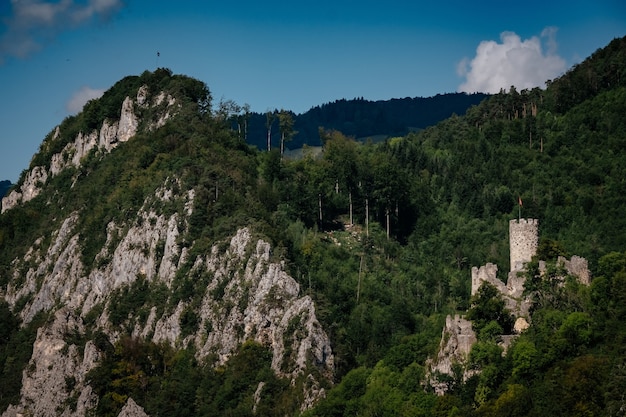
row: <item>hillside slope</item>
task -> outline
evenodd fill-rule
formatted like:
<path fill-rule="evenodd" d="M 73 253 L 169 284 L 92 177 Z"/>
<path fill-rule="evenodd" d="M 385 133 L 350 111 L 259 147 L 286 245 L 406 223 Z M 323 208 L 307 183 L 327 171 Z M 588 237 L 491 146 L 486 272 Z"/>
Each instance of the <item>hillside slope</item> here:
<path fill-rule="evenodd" d="M 14 313 L 22 329 L 8 328 L 6 352 L 10 351 L 13 338 L 31 337 L 32 355 L 3 377 L 3 407 L 12 404 L 2 415 L 116 415 L 131 398 L 149 413 L 163 411 L 165 397 L 171 395 L 172 372 L 192 360 L 198 372 L 197 379 L 213 383 L 215 369 L 227 368 L 240 356 L 247 357 L 238 373 L 240 387 L 222 395 L 235 395 L 232 405 L 218 404 L 208 399 L 204 407 L 251 407 L 294 411 L 312 406 L 333 377 L 333 354 L 328 336 L 317 320 L 313 300 L 303 293 L 262 236 L 248 228 L 253 219 L 237 215 L 239 207 L 248 207 L 244 191 L 254 183 L 255 157 L 208 110 L 210 95 L 203 83 L 162 70 L 123 79 L 97 101 L 90 102 L 81 114 L 67 119 L 47 137 L 16 190 L 3 199 L 1 283 L 2 302 Z M 180 397 L 180 414 L 202 405 L 184 404 Z M 25 368 L 19 391 L 19 365 Z M 277 392 L 285 396 L 284 405 L 274 406 L 281 399 Z"/>
<path fill-rule="evenodd" d="M 319 129 L 340 131 L 346 135 L 362 140 L 379 137 L 402 136 L 411 131 L 417 131 L 433 125 L 455 114 L 464 114 L 468 108 L 479 103 L 489 95 L 483 94 L 448 93 L 430 97 L 402 98 L 387 100 L 371 101 L 362 99 L 340 100 L 314 107 L 302 114 L 293 114 L 295 135 L 288 145 L 290 149 L 297 149 L 303 146 L 322 146 Z M 248 123 L 247 142 L 261 149 L 267 149 L 267 114 L 250 113 Z M 278 147 L 280 142 L 279 122 L 274 119 L 271 136 L 272 147 Z"/>
<path fill-rule="evenodd" d="M 0 406 L 4 416 L 32 415 L 278 415 L 334 416 L 371 415 L 619 415 L 625 408 L 626 224 L 619 211 L 626 206 L 626 108 L 626 39 L 618 38 L 542 90 L 511 91 L 489 97 L 467 111 L 428 128 L 379 143 L 359 143 L 336 129 L 322 132 L 324 147 L 320 156 L 287 161 L 277 150 L 263 153 L 247 145 L 235 127 L 237 115 L 213 104 L 205 84 L 163 69 L 123 79 L 98 99 L 51 131 L 13 191 L 3 200 L 0 221 Z M 505 301 L 488 291 L 472 298 L 472 268 L 489 263 L 501 266 L 489 279 L 505 281 L 509 269 L 508 226 L 518 216 L 539 219 L 537 255 L 547 263 L 544 270 L 533 260 L 527 267 L 525 290 L 530 325 L 504 353 L 496 342 L 511 325 Z M 445 396 L 436 395 L 426 376 L 427 358 L 436 356 L 447 317 L 468 314 L 478 318 L 477 343 L 468 354 L 474 374 L 466 379 L 452 367 Z M 585 256 L 593 279 L 581 286 L 558 266 L 558 256 Z"/>

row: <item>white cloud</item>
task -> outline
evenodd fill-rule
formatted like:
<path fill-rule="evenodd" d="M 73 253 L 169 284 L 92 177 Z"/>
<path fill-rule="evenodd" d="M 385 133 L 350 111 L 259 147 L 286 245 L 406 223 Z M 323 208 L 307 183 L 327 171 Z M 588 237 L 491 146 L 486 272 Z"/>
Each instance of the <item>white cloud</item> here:
<path fill-rule="evenodd" d="M 66 108 L 69 113 L 74 114 L 80 112 L 85 104 L 90 100 L 98 98 L 102 96 L 105 90 L 103 89 L 94 89 L 87 86 L 83 86 L 83 87 L 74 93 L 70 99 L 66 104 Z"/>
<path fill-rule="evenodd" d="M 512 32 L 503 32 L 500 36 L 501 43 L 494 41 L 481 41 L 476 50 L 476 56 L 472 59 L 465 58 L 458 64 L 457 73 L 466 79 L 459 87 L 459 91 L 466 92 L 474 92 L 497 93 L 502 89 L 507 90 L 512 86 L 519 90 L 528 88 L 545 87 L 545 82 L 562 74 L 566 68 L 565 60 L 556 53 L 557 45 L 555 37 L 556 28 L 545 28 L 540 37 L 533 36 L 529 39 L 523 40 L 516 34 Z M 543 39 L 545 44 L 545 52 L 542 43 Z"/>
<path fill-rule="evenodd" d="M 123 0 L 89 0 L 80 2 L 73 0 L 50 1 L 46 0 L 11 0 L 11 14 L 2 20 L 6 28 L 0 36 L 0 65 L 8 56 L 23 58 L 40 49 L 60 32 L 87 23 L 95 18 L 106 19 L 123 7 Z"/>

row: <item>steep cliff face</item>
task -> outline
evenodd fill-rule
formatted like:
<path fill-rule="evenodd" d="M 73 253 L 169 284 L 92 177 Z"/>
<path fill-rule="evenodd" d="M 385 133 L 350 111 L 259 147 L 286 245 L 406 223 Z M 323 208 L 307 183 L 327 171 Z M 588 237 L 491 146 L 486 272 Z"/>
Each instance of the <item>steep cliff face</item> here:
<path fill-rule="evenodd" d="M 151 95 L 147 86 L 141 86 L 134 98 L 127 96 L 122 103 L 118 119 L 104 119 L 100 128 L 87 132 L 79 131 L 73 142 L 68 143 L 60 152 L 52 155 L 49 166 L 35 166 L 30 169 L 18 190 L 14 190 L 2 199 L 2 213 L 23 202 L 29 201 L 38 195 L 48 178 L 57 175 L 69 166 L 78 167 L 83 159 L 93 150 L 100 150 L 104 152 L 109 152 L 119 144 L 127 141 L 137 133 L 140 121 L 136 110 L 156 109 L 155 119 L 148 122 L 148 130 L 159 128 L 180 109 L 174 97 L 163 92 L 159 92 Z M 61 133 L 58 125 L 50 140 L 54 141 L 58 139 Z"/>
<path fill-rule="evenodd" d="M 329 338 L 317 319 L 315 305 L 309 296 L 300 294 L 299 284 L 289 275 L 282 260 L 273 255 L 270 243 L 244 224 L 228 238 L 216 240 L 210 245 L 189 241 L 190 220 L 196 206 L 196 189 L 184 187 L 180 178 L 170 176 L 133 211 L 106 223 L 106 235 L 92 260 L 86 265 L 83 251 L 86 238 L 81 232 L 81 225 L 94 207 L 83 207 L 54 222 L 60 225 L 47 236 L 34 236 L 22 255 L 11 259 L 0 294 L 25 325 L 43 314 L 47 319 L 37 333 L 32 356 L 22 375 L 20 399 L 3 413 L 3 417 L 33 415 L 83 416 L 93 412 L 99 400 L 86 376 L 103 360 L 102 337 L 111 345 L 128 336 L 175 349 L 192 349 L 199 364 L 217 367 L 225 364 L 246 342 L 253 341 L 267 348 L 271 354 L 271 368 L 277 376 L 290 380 L 293 386 L 301 387 L 300 408 L 310 408 L 324 393 L 324 388 L 333 379 L 334 359 Z M 140 125 L 149 131 L 162 127 L 177 112 L 177 99 L 165 93 L 151 94 L 142 86 L 134 99 L 127 97 L 123 102 L 119 121 L 104 120 L 100 129 L 87 134 L 80 133 L 58 153 L 52 155 L 49 167 L 37 166 L 30 171 L 20 188 L 3 201 L 3 210 L 17 210 L 44 189 L 48 177 L 59 175 L 66 167 L 78 167 L 93 150 L 106 154 L 121 143 L 130 140 Z M 130 397 L 119 416 L 146 416 L 144 410 Z M 159 109 L 148 122 L 135 116 L 142 109 Z M 140 300 L 130 305 L 124 297 L 135 292 Z M 259 383 L 255 398 L 262 396 L 264 384 Z"/>
<path fill-rule="evenodd" d="M 325 379 L 331 379 L 334 366 L 330 340 L 316 318 L 315 307 L 310 297 L 300 295 L 299 284 L 287 273 L 281 261 L 271 259 L 271 246 L 263 240 L 255 237 L 250 229 L 242 228 L 230 239 L 193 258 L 177 245 L 182 216 L 190 214 L 194 193 L 190 191 L 183 196 L 185 211 L 168 216 L 143 208 L 137 214 L 135 223 L 131 228 L 109 223 L 107 241 L 98 256 L 103 266 L 86 272 L 80 257 L 80 236 L 73 232 L 80 215 L 76 213 L 65 220 L 46 249 L 42 247 L 42 238 L 35 241 L 24 258 L 13 260 L 14 277 L 25 270 L 24 279 L 17 279 L 8 285 L 4 298 L 14 307 L 19 300 L 28 300 L 20 310 L 21 319 L 27 324 L 39 311 L 54 312 L 52 321 L 38 332 L 33 355 L 23 378 L 21 402 L 7 410 L 4 416 L 25 415 L 54 415 L 53 410 L 68 409 L 70 415 L 81 415 L 97 402 L 85 380 L 85 374 L 97 364 L 99 353 L 91 340 L 81 349 L 67 340 L 74 334 L 84 336 L 88 333 L 84 324 L 85 316 L 100 310 L 89 333 L 100 330 L 114 343 L 127 330 L 134 336 L 174 346 L 194 345 L 200 362 L 211 360 L 213 365 L 224 364 L 243 342 L 253 339 L 272 351 L 272 368 L 279 375 L 295 380 L 303 375 L 311 380 L 303 394 L 304 407 L 310 406 L 323 392 L 319 381 L 308 373 L 313 366 Z M 111 316 L 116 308 L 116 291 L 127 288 L 138 280 L 145 280 L 150 288 L 163 284 L 173 295 L 182 281 L 190 278 L 202 283 L 197 288 L 203 291 L 194 301 L 187 299 L 174 300 L 174 295 L 169 296 L 170 310 L 147 304 L 130 311 L 120 320 L 111 323 Z M 183 333 L 181 318 L 184 312 L 193 314 L 198 320 L 197 330 L 188 334 Z M 155 194 L 160 199 L 175 198 L 165 186 Z M 150 310 L 147 319 L 142 320 L 137 312 L 140 308 Z M 43 387 L 57 387 L 43 395 L 39 394 Z M 71 388 L 65 386 L 67 380 L 73 381 Z M 183 276 L 185 265 L 189 270 Z"/>
<path fill-rule="evenodd" d="M 63 307 L 55 312 L 49 325 L 38 330 L 37 337 L 33 347 L 33 353 L 28 366 L 23 374 L 20 404 L 10 405 L 3 415 L 7 417 L 69 415 L 85 415 L 96 406 L 97 401 L 85 379 L 88 371 L 97 364 L 100 354 L 92 341 L 88 341 L 84 346 L 80 347 L 68 340 L 74 335 L 84 333 L 85 329 L 81 319 L 73 313 L 71 309 Z"/>
<path fill-rule="evenodd" d="M 464 381 L 477 372 L 469 369 L 463 366 L 468 362 L 472 346 L 477 342 L 477 338 L 472 326 L 472 322 L 458 315 L 446 317 L 445 325 L 442 331 L 442 337 L 436 357 L 429 359 L 426 364 L 430 376 L 428 382 L 437 394 L 442 395 L 450 389 L 449 382 L 450 378 L 460 377 Z"/>

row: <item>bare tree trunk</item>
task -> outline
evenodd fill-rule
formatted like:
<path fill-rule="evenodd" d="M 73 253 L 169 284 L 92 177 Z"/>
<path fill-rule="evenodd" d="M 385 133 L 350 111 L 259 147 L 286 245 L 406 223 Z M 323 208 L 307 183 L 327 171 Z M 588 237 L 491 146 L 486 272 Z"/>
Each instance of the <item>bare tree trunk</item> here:
<path fill-rule="evenodd" d="M 388 207 L 387 207 L 385 211 L 386 219 L 386 230 L 387 240 L 391 239 L 390 238 L 390 211 Z"/>
<path fill-rule="evenodd" d="M 349 195 L 349 208 L 350 224 L 352 227 L 353 223 L 353 209 L 352 194 L 350 190 Z"/>
<path fill-rule="evenodd" d="M 322 214 L 322 202 L 321 193 L 319 193 L 318 196 L 319 213 L 319 217 L 320 229 L 322 225 L 322 219 L 323 221 Z"/>
<path fill-rule="evenodd" d="M 284 144 L 285 136 L 284 131 L 281 135 L 281 139 L 280 150 L 281 160 L 284 153 Z"/>
<path fill-rule="evenodd" d="M 365 210 L 365 220 L 366 232 L 366 236 L 370 237 L 369 236 L 369 200 L 367 197 L 365 200 L 366 205 Z"/>
<path fill-rule="evenodd" d="M 361 281 L 363 265 L 363 255 L 361 255 L 360 260 L 359 273 L 358 277 L 357 292 L 356 300 L 357 304 L 359 303 L 360 295 Z"/>

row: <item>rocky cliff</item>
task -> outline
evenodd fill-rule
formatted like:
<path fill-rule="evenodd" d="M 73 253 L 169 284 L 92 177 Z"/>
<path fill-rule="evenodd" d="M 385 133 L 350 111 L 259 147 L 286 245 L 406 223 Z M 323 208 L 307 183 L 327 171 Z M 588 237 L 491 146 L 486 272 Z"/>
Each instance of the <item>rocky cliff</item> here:
<path fill-rule="evenodd" d="M 2 198 L 2 213 L 16 206 L 21 202 L 26 202 L 37 196 L 49 177 L 57 175 L 68 166 L 78 167 L 83 159 L 93 150 L 109 152 L 119 144 L 127 141 L 136 134 L 140 120 L 135 112 L 147 109 L 156 109 L 157 117 L 149 123 L 148 130 L 159 128 L 164 125 L 167 120 L 174 115 L 179 108 L 174 97 L 163 92 L 151 93 L 146 85 L 140 87 L 134 97 L 127 96 L 122 103 L 118 119 L 104 119 L 99 129 L 94 129 L 89 132 L 80 131 L 72 142 L 66 144 L 61 152 L 53 154 L 48 166 L 33 166 L 27 173 L 18 189 L 11 191 L 7 196 Z M 49 141 L 56 141 L 62 133 L 58 125 Z M 45 141 L 42 148 L 46 145 Z"/>
<path fill-rule="evenodd" d="M 91 387 L 87 375 L 102 361 L 102 343 L 93 341 L 96 335 L 112 345 L 125 336 L 177 349 L 192 349 L 199 364 L 215 367 L 223 366 L 244 343 L 253 341 L 271 352 L 271 368 L 278 377 L 288 379 L 299 391 L 300 409 L 310 408 L 324 393 L 324 388 L 333 378 L 334 358 L 329 337 L 318 321 L 314 301 L 301 293 L 299 285 L 289 274 L 281 258 L 273 254 L 271 244 L 253 229 L 242 224 L 234 234 L 207 245 L 187 240 L 192 227 L 189 220 L 198 206 L 196 189 L 184 187 L 180 178 L 169 176 L 136 207 L 135 211 L 107 221 L 105 239 L 100 244 L 92 263 L 85 263 L 84 250 L 86 236 L 81 228 L 93 207 L 82 207 L 61 218 L 54 218 L 55 227 L 49 235 L 33 236 L 25 250 L 4 269 L 0 297 L 7 302 L 24 326 L 43 314 L 47 319 L 37 332 L 32 355 L 22 375 L 20 399 L 3 413 L 3 417 L 42 415 L 82 416 L 92 413 L 100 400 Z M 119 120 L 104 119 L 100 128 L 87 133 L 81 131 L 45 164 L 33 166 L 24 177 L 19 188 L 3 199 L 2 211 L 18 210 L 45 190 L 48 181 L 70 167 L 79 167 L 90 153 L 96 152 L 105 157 L 114 148 L 132 139 L 138 131 L 148 132 L 160 129 L 182 109 L 177 98 L 165 92 L 150 92 L 146 85 L 123 100 Z M 148 414 L 130 397 L 119 416 L 143 416 Z M 131 305 L 123 298 L 134 291 L 140 300 Z M 142 110 L 151 110 L 149 121 L 137 117 Z M 264 385 L 259 383 L 255 396 L 257 405 Z M 62 133 L 58 127 L 49 140 L 58 140 Z M 80 181 L 80 174 L 74 174 L 71 187 Z M 45 207 L 54 207 L 54 201 L 49 198 Z M 58 196 L 62 189 L 46 195 Z"/>
<path fill-rule="evenodd" d="M 471 349 L 473 345 L 477 342 L 477 338 L 472 326 L 472 322 L 459 315 L 446 317 L 445 325 L 442 331 L 442 337 L 436 357 L 430 359 L 426 362 L 426 366 L 429 371 L 429 377 L 427 382 L 434 390 L 437 394 L 442 395 L 446 393 L 454 382 L 454 378 L 458 378 L 464 381 L 477 372 L 468 369 L 464 365 L 468 363 Z"/>
<path fill-rule="evenodd" d="M 35 246 L 25 262 L 39 261 L 40 269 L 29 271 L 20 290 L 11 285 L 4 296 L 14 307 L 17 300 L 26 297 L 31 300 L 22 310 L 22 317 L 26 323 L 40 310 L 54 311 L 51 322 L 38 331 L 31 360 L 23 376 L 21 402 L 9 408 L 2 416 L 35 415 L 55 415 L 56 411 L 72 404 L 75 411 L 63 415 L 83 415 L 98 402 L 85 379 L 87 372 L 97 365 L 100 353 L 90 339 L 81 350 L 67 338 L 86 335 L 84 320 L 88 313 L 102 305 L 101 313 L 96 319 L 97 327 L 114 343 L 123 331 L 110 323 L 112 296 L 116 289 L 127 287 L 137 279 L 146 279 L 155 284 L 160 282 L 172 289 L 173 279 L 180 265 L 190 261 L 173 245 L 168 247 L 167 242 L 174 242 L 178 232 L 175 226 L 168 228 L 165 219 L 144 223 L 144 227 L 131 229 L 118 245 L 110 264 L 87 275 L 82 273 L 77 246 L 77 236 L 71 236 L 70 226 L 74 220 L 68 219 L 45 255 Z M 281 262 L 271 262 L 271 246 L 263 240 L 253 238 L 250 229 L 244 228 L 231 238 L 224 251 L 222 245 L 215 245 L 209 252 L 193 259 L 190 274 L 208 276 L 200 304 L 194 312 L 199 320 L 198 331 L 185 336 L 181 330 L 181 314 L 189 308 L 191 302 L 179 301 L 172 311 L 160 311 L 157 305 L 148 306 L 150 315 L 144 322 L 132 312 L 126 317 L 124 329 L 132 329 L 133 336 L 173 345 L 192 345 L 196 348 L 198 361 L 205 362 L 210 359 L 213 365 L 223 364 L 244 341 L 255 340 L 272 351 L 272 367 L 277 374 L 294 380 L 303 375 L 310 380 L 303 394 L 305 408 L 313 404 L 323 393 L 320 383 L 309 371 L 313 365 L 324 378 L 331 379 L 334 367 L 330 340 L 316 318 L 315 307 L 309 296 L 300 296 L 299 285 L 286 273 Z M 143 252 L 144 245 L 154 246 L 160 237 L 167 243 L 161 259 L 157 259 L 154 251 Z M 64 387 L 69 378 L 75 381 L 71 389 Z M 172 258 L 179 258 L 178 266 L 170 262 Z M 22 263 L 16 259 L 15 267 Z"/>

